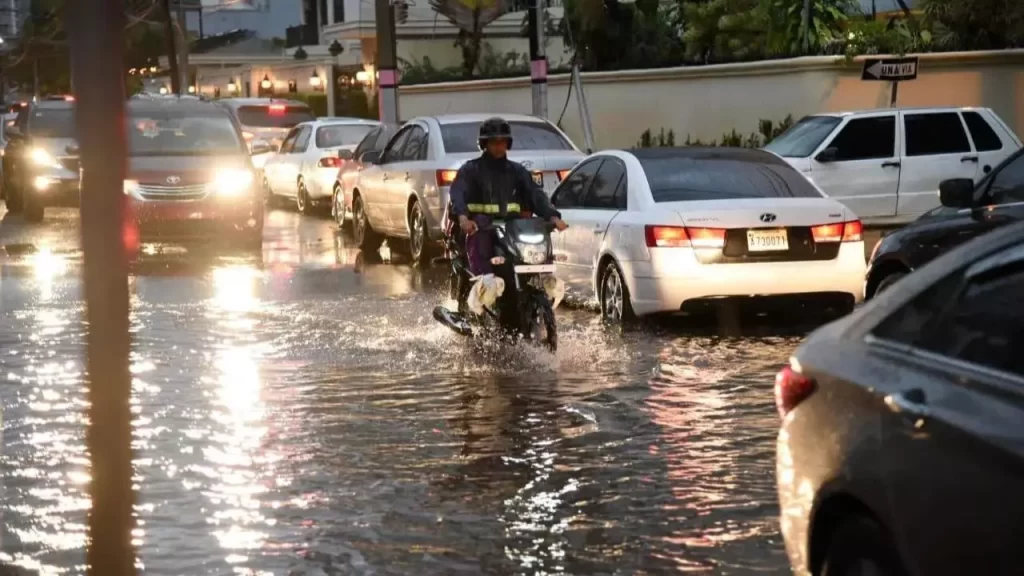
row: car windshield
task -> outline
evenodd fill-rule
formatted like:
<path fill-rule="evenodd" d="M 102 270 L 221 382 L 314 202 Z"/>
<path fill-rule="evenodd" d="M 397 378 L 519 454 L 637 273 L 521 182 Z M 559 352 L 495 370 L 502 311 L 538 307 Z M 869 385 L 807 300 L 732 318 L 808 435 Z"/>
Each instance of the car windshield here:
<path fill-rule="evenodd" d="M 69 108 L 38 108 L 33 110 L 29 123 L 29 130 L 32 136 L 43 138 L 75 138 L 75 126 L 73 110 Z"/>
<path fill-rule="evenodd" d="M 822 197 L 816 188 L 802 175 L 787 165 L 725 159 L 666 157 L 639 159 L 648 181 L 655 202 L 666 202 L 747 198 Z"/>
<path fill-rule="evenodd" d="M 260 128 L 291 128 L 302 122 L 315 120 L 315 116 L 308 107 L 300 106 L 266 105 L 268 106 L 243 106 L 238 108 L 237 113 L 240 123 L 244 126 Z"/>
<path fill-rule="evenodd" d="M 783 133 L 766 145 L 764 149 L 783 157 L 800 158 L 809 157 L 835 128 L 841 122 L 840 118 L 832 116 L 809 116 L 802 119 Z"/>
<path fill-rule="evenodd" d="M 358 144 L 377 126 L 371 125 L 340 124 L 318 127 L 315 140 L 317 148 L 327 148 L 343 146 L 353 146 Z"/>
<path fill-rule="evenodd" d="M 510 125 L 513 139 L 513 150 L 573 150 L 572 144 L 561 135 L 555 128 L 547 123 L 512 121 Z M 479 152 L 479 122 L 442 124 L 441 133 L 445 151 L 449 153 L 456 153 Z"/>
<path fill-rule="evenodd" d="M 244 149 L 240 136 L 227 115 L 194 115 L 183 112 L 162 110 L 158 111 L 134 111 L 130 116 L 128 129 L 129 133 L 129 151 L 131 156 L 195 156 L 235 154 L 242 153 Z"/>

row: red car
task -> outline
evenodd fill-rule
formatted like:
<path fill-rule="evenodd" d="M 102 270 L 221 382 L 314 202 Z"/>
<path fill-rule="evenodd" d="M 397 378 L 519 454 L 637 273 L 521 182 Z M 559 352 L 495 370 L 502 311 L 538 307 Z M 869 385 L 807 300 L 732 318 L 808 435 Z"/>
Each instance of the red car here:
<path fill-rule="evenodd" d="M 194 99 L 171 97 L 132 100 L 128 105 L 129 163 L 124 189 L 142 241 L 169 241 L 208 240 L 238 242 L 249 248 L 261 248 L 264 220 L 263 201 L 248 148 L 237 123 L 226 110 L 210 102 Z M 263 153 L 258 147 L 252 153 Z"/>

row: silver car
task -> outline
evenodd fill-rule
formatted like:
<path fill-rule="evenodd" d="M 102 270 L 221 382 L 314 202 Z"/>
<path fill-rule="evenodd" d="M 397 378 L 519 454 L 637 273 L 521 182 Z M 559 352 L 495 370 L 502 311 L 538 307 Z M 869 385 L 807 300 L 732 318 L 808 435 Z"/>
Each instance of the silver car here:
<path fill-rule="evenodd" d="M 415 262 L 422 263 L 429 259 L 442 235 L 442 214 L 448 202 L 448 190 L 461 164 L 479 156 L 478 137 L 480 123 L 497 114 L 465 114 L 415 118 L 407 122 L 395 135 L 379 155 L 373 153 L 363 159 L 369 165 L 358 174 L 352 190 L 352 206 L 355 241 L 362 250 L 376 250 L 386 236 L 408 242 L 389 242 L 390 248 L 406 248 Z M 534 180 L 550 194 L 561 179 L 585 156 L 561 130 L 545 119 L 523 115 L 501 115 L 510 123 L 514 142 L 508 158 L 523 163 L 533 174 Z"/>
<path fill-rule="evenodd" d="M 278 152 L 270 157 L 264 165 L 264 187 L 269 201 L 281 196 L 294 198 L 299 211 L 308 214 L 318 206 L 329 206 L 337 176 L 344 163 L 353 161 L 355 148 L 367 134 L 379 125 L 377 121 L 355 118 L 327 117 L 297 125 L 286 136 Z"/>

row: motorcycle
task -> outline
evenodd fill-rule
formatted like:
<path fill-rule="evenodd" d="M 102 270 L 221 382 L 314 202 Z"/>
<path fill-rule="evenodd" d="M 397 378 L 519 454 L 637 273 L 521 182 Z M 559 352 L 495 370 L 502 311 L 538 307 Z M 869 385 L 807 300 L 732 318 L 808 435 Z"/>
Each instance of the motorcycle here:
<path fill-rule="evenodd" d="M 549 222 L 531 218 L 518 218 L 496 223 L 475 232 L 494 234 L 494 256 L 492 260 L 495 276 L 502 278 L 506 284 L 504 290 L 492 306 L 485 306 L 481 315 L 470 313 L 468 299 L 475 279 L 471 273 L 461 233 L 451 233 L 446 236 L 447 257 L 437 258 L 435 262 L 447 260 L 451 266 L 450 297 L 458 302 L 459 310 L 453 311 L 444 306 L 437 306 L 432 313 L 435 319 L 461 335 L 470 336 L 495 328 L 552 351 L 557 350 L 557 331 L 554 312 L 555 300 L 547 291 L 554 280 L 555 268 L 551 236 L 554 226 Z"/>

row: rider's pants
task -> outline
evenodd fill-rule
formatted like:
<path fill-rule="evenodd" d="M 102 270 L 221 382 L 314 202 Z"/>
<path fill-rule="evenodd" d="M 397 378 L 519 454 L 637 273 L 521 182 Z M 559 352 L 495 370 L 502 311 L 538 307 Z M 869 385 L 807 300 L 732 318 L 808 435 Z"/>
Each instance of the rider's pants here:
<path fill-rule="evenodd" d="M 493 232 L 489 230 L 482 230 L 490 225 L 492 219 L 485 215 L 476 215 L 472 217 L 480 230 L 466 238 L 466 251 L 471 274 L 477 276 L 492 273 L 493 269 L 491 259 L 494 255 Z"/>

